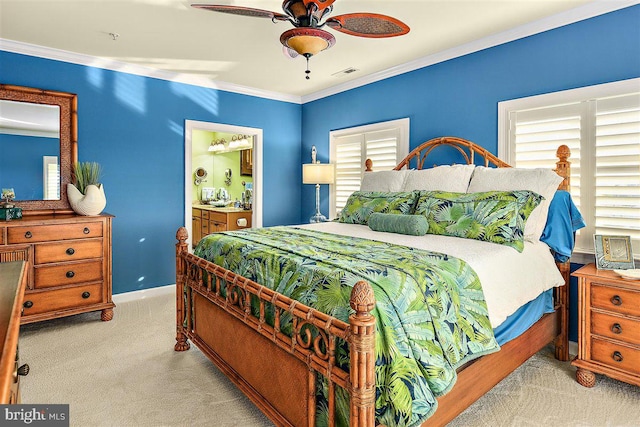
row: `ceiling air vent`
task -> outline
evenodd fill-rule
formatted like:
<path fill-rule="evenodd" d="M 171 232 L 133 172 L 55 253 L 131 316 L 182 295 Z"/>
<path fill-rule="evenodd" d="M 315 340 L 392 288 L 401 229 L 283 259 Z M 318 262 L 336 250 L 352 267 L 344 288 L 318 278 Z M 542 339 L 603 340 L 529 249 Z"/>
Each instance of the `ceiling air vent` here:
<path fill-rule="evenodd" d="M 332 76 L 339 77 L 341 76 L 350 74 L 358 71 L 358 69 L 351 67 L 348 68 L 332 74 Z"/>

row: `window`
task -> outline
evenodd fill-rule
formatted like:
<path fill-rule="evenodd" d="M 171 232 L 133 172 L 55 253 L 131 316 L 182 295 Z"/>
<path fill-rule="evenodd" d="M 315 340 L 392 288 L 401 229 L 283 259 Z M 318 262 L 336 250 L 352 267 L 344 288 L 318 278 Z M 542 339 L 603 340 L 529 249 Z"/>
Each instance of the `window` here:
<path fill-rule="evenodd" d="M 343 208 L 349 196 L 355 191 L 359 190 L 365 168 L 364 164 L 366 159 L 371 159 L 373 163 L 373 169 L 377 171 L 393 169 L 409 152 L 409 118 L 402 119 L 330 132 L 330 161 L 336 165 L 336 180 L 330 191 L 330 217 L 335 218 Z"/>
<path fill-rule="evenodd" d="M 43 185 L 44 189 L 43 200 L 56 200 L 60 199 L 60 175 L 57 156 L 43 156 Z"/>
<path fill-rule="evenodd" d="M 593 234 L 631 235 L 635 258 L 640 257 L 640 78 L 624 81 L 504 102 L 499 104 L 499 157 L 517 167 L 553 167 L 556 161 L 555 151 L 561 143 L 569 146 L 571 153 L 571 192 L 573 200 L 585 219 L 588 226 L 577 233 L 576 252 L 593 254 Z"/>

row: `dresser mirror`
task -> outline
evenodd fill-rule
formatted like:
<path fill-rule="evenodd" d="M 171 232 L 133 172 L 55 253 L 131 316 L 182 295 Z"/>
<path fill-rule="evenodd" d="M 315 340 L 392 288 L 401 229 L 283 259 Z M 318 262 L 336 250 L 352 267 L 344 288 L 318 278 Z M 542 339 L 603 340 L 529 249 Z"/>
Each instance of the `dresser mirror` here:
<path fill-rule="evenodd" d="M 19 86 L 0 84 L 0 150 L 3 154 L 0 160 L 0 188 L 13 188 L 16 196 L 14 202 L 16 206 L 22 208 L 25 215 L 39 213 L 61 213 L 72 212 L 67 198 L 66 185 L 71 182 L 73 165 L 77 160 L 77 98 L 75 94 Z"/>

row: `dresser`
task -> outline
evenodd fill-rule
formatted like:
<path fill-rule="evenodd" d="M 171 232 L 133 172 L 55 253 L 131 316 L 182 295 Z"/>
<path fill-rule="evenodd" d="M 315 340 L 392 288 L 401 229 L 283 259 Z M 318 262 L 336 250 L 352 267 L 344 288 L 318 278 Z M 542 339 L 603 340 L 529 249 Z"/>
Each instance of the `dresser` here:
<path fill-rule="evenodd" d="M 640 386 L 640 281 L 623 279 L 611 270 L 598 270 L 593 263 L 584 266 L 572 274 L 578 278 L 578 354 L 571 364 L 577 367 L 576 379 L 582 386 L 591 387 L 595 385 L 595 373 L 599 373 L 621 381 Z"/>
<path fill-rule="evenodd" d="M 0 222 L 0 258 L 9 261 L 15 259 L 24 259 L 28 261 L 27 278 L 21 322 L 23 324 L 87 312 L 101 310 L 101 320 L 106 321 L 113 319 L 112 282 L 112 263 L 111 259 L 112 243 L 112 216 L 107 214 L 95 216 L 83 216 L 70 214 L 24 216 L 22 219 Z"/>
<path fill-rule="evenodd" d="M 220 208 L 204 206 L 198 208 L 192 207 L 192 243 L 194 246 L 198 243 L 200 239 L 209 234 L 221 231 L 229 231 L 252 227 L 252 211 L 239 208 Z"/>
<path fill-rule="evenodd" d="M 20 393 L 19 388 L 20 376 L 28 374 L 29 369 L 28 365 L 19 366 L 18 339 L 20 324 L 20 316 L 23 298 L 27 280 L 27 263 L 23 261 L 13 261 L 11 262 L 0 262 L 0 395 L 0 404 L 13 404 L 20 403 Z"/>

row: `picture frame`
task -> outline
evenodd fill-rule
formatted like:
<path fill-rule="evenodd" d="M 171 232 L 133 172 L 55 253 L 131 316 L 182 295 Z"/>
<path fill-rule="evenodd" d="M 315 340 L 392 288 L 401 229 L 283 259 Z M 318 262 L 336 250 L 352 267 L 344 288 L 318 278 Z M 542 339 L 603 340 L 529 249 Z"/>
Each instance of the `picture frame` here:
<path fill-rule="evenodd" d="M 240 150 L 240 176 L 252 176 L 253 166 L 253 149 Z"/>
<path fill-rule="evenodd" d="M 599 269 L 611 270 L 618 269 L 634 269 L 635 265 L 633 256 L 630 236 L 602 235 L 595 234 L 594 239 L 595 256 L 596 266 Z"/>

